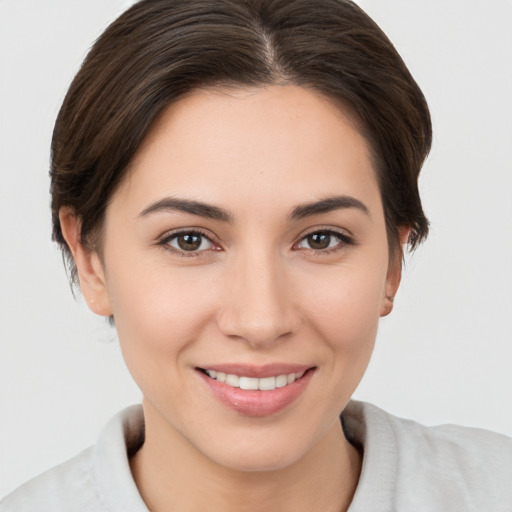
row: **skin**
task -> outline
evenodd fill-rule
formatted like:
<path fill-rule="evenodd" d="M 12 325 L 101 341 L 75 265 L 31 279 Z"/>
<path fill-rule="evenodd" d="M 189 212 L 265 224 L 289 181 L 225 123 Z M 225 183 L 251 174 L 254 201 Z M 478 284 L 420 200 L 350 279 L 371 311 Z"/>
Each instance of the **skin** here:
<path fill-rule="evenodd" d="M 389 313 L 400 279 L 400 260 L 390 261 L 382 203 L 366 142 L 350 119 L 320 95 L 296 86 L 274 86 L 262 89 L 196 91 L 166 109 L 136 154 L 132 168 L 107 208 L 101 243 L 101 256 L 78 243 L 80 222 L 69 209 L 61 210 L 62 229 L 75 258 L 83 293 L 94 313 L 114 317 L 124 358 L 142 393 L 146 427 L 146 442 L 131 461 L 133 476 L 150 510 L 340 511 L 348 508 L 360 474 L 361 456 L 345 438 L 338 417 L 363 376 L 373 350 L 379 318 Z M 299 397 L 283 410 L 269 416 L 253 417 L 232 410 L 213 397 L 196 368 L 225 363 L 260 365 L 276 362 L 303 364 L 315 369 L 308 384 Z M 140 215 L 152 205 L 167 197 L 195 200 L 222 208 L 232 217 L 232 223 L 170 209 Z M 365 208 L 343 207 L 290 220 L 290 214 L 297 206 L 335 196 L 349 196 L 363 204 Z M 179 251 L 179 239 L 170 237 L 178 228 L 206 234 L 196 252 Z M 353 239 L 351 244 L 332 234 L 327 249 L 313 246 L 308 235 L 332 229 Z"/>

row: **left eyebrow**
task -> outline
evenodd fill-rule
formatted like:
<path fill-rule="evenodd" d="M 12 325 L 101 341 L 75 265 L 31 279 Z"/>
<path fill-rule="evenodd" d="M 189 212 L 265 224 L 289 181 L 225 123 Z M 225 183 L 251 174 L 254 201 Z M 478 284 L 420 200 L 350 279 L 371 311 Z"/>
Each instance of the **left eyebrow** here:
<path fill-rule="evenodd" d="M 313 202 L 301 204 L 295 207 L 289 216 L 289 220 L 294 221 L 302 219 L 311 216 L 326 213 L 340 209 L 357 209 L 364 213 L 371 218 L 369 210 L 365 204 L 359 200 L 351 196 L 342 195 L 329 197 Z"/>

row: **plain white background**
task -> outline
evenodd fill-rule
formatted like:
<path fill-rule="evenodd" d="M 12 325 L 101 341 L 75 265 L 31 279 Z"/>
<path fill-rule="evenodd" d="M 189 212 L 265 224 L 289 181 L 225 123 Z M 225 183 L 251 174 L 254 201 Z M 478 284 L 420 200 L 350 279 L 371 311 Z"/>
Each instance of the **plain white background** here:
<path fill-rule="evenodd" d="M 430 240 L 407 262 L 394 313 L 382 321 L 374 357 L 355 397 L 373 402 L 391 412 L 429 424 L 449 422 L 482 427 L 512 435 L 512 71 L 512 2 L 508 0 L 363 0 L 359 2 L 389 35 L 423 89 L 431 107 L 435 133 L 434 148 L 420 179 L 424 205 L 432 224 Z M 123 365 L 114 331 L 88 311 L 82 300 L 73 301 L 59 253 L 51 243 L 48 186 L 49 145 L 54 120 L 69 83 L 93 40 L 130 2 L 119 0 L 0 0 L 0 364 L 0 495 L 93 443 L 103 424 L 120 408 L 140 400 L 140 395 Z"/>

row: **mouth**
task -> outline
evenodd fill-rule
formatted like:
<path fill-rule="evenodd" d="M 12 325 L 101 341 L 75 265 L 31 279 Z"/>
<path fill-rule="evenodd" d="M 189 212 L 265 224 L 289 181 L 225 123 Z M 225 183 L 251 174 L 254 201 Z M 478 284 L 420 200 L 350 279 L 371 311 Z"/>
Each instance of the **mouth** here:
<path fill-rule="evenodd" d="M 243 390 L 264 391 L 270 391 L 288 386 L 304 376 L 307 371 L 314 370 L 312 368 L 298 372 L 287 373 L 271 376 L 261 378 L 222 372 L 220 371 L 199 368 L 199 370 L 210 378 L 234 388 L 239 388 Z"/>
<path fill-rule="evenodd" d="M 213 396 L 222 404 L 242 415 L 256 417 L 270 416 L 285 409 L 297 400 L 305 391 L 314 374 L 317 367 L 309 367 L 302 365 L 284 365 L 280 364 L 256 368 L 243 365 L 226 365 L 213 367 L 197 368 L 198 374 L 209 389 Z"/>

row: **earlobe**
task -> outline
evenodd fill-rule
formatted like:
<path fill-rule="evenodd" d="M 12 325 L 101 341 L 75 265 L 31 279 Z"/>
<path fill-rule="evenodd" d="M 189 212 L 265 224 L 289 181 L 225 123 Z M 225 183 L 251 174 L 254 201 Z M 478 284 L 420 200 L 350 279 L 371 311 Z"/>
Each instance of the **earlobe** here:
<path fill-rule="evenodd" d="M 63 207 L 59 213 L 59 217 L 63 236 L 67 243 L 72 253 L 77 270 L 81 291 L 90 309 L 95 313 L 102 316 L 111 316 L 112 312 L 106 284 L 105 276 L 103 265 L 97 252 L 90 249 L 82 244 L 80 234 L 80 220 L 71 209 Z"/>
<path fill-rule="evenodd" d="M 398 289 L 399 283 L 400 283 L 401 273 L 400 269 L 397 271 L 393 269 L 391 276 L 389 271 L 386 281 L 386 287 L 384 296 L 382 300 L 380 315 L 382 317 L 386 316 L 390 314 L 393 308 L 395 295 Z"/>
<path fill-rule="evenodd" d="M 400 248 L 400 253 L 395 256 L 394 260 L 390 262 L 386 279 L 386 283 L 384 296 L 382 302 L 380 314 L 381 317 L 389 315 L 393 309 L 394 299 L 399 287 L 401 279 L 402 263 L 402 254 L 403 256 L 405 246 L 408 242 L 411 230 L 408 226 L 399 228 Z"/>

